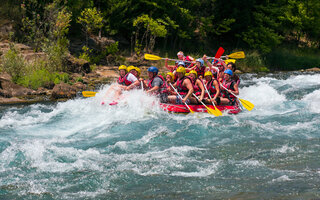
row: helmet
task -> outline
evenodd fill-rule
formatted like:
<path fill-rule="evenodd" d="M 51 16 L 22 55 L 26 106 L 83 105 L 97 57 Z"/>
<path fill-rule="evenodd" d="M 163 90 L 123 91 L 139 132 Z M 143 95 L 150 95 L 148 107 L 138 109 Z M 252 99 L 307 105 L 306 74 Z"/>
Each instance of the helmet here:
<path fill-rule="evenodd" d="M 206 71 L 208 72 L 205 72 L 204 76 L 213 76 L 213 75 L 211 71 Z"/>
<path fill-rule="evenodd" d="M 138 73 L 139 77 L 141 73 L 141 69 L 137 67 L 135 67 L 135 69 Z"/>
<path fill-rule="evenodd" d="M 197 78 L 197 72 L 194 70 L 192 70 L 188 73 L 191 74 L 195 74 Z"/>
<path fill-rule="evenodd" d="M 197 61 L 195 62 L 200 62 L 200 65 L 203 66 L 204 64 L 204 63 L 203 59 L 199 58 L 195 60 Z"/>
<path fill-rule="evenodd" d="M 190 74 L 191 73 L 186 73 L 185 76 L 189 76 Z"/>
<path fill-rule="evenodd" d="M 232 76 L 233 74 L 232 70 L 228 69 L 224 71 L 224 73 L 229 75 Z"/>
<path fill-rule="evenodd" d="M 133 66 L 131 65 L 127 67 L 127 71 L 130 72 L 131 70 L 135 70 L 137 69 Z"/>
<path fill-rule="evenodd" d="M 127 67 L 124 65 L 120 65 L 118 69 L 119 70 L 127 70 Z"/>
<path fill-rule="evenodd" d="M 180 72 L 183 73 L 184 76 L 186 72 L 186 69 L 183 67 L 178 67 L 176 71 L 176 72 Z"/>
<path fill-rule="evenodd" d="M 185 67 L 185 63 L 183 61 L 179 61 L 181 62 L 178 62 L 178 66 L 183 65 L 181 66 Z"/>
<path fill-rule="evenodd" d="M 175 77 L 173 73 L 171 72 L 169 72 L 165 75 L 170 75 L 172 79 L 173 81 Z"/>
<path fill-rule="evenodd" d="M 157 74 L 159 70 L 158 69 L 158 68 L 154 66 L 150 66 L 152 67 L 149 67 L 147 71 L 150 72 L 152 72 Z"/>
<path fill-rule="evenodd" d="M 185 54 L 181 51 L 180 50 L 177 54 L 177 56 L 182 55 L 183 55 Z"/>

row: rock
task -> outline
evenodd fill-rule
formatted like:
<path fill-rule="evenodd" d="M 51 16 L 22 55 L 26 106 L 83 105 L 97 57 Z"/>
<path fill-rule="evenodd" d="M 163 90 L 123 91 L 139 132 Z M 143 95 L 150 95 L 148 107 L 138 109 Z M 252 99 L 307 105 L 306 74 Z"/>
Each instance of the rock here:
<path fill-rule="evenodd" d="M 1 78 L 0 79 L 0 83 L 1 87 L 0 92 L 0 96 L 6 97 L 7 98 L 14 97 L 18 97 L 22 96 L 31 95 L 34 91 L 28 88 L 26 88 L 22 86 L 15 84 L 8 80 Z"/>
<path fill-rule="evenodd" d="M 70 85 L 63 82 L 62 82 L 59 84 L 55 85 L 52 91 L 52 95 L 50 96 L 54 99 L 67 98 L 72 98 L 76 96 L 76 89 L 71 86 Z"/>
<path fill-rule="evenodd" d="M 310 68 L 305 70 L 305 71 L 309 71 L 318 72 L 320 71 L 320 68 L 314 67 L 316 68 Z"/>
<path fill-rule="evenodd" d="M 86 88 L 86 86 L 82 83 L 81 82 L 77 82 L 73 85 L 73 89 L 74 88 L 78 91 L 87 89 Z"/>
<path fill-rule="evenodd" d="M 68 67 L 67 70 L 72 73 L 90 73 L 91 71 L 90 67 L 89 62 L 83 59 L 79 59 L 71 55 L 69 55 L 67 59 L 67 63 Z"/>
<path fill-rule="evenodd" d="M 0 74 L 0 79 L 9 80 L 7 81 L 12 81 L 12 79 L 11 75 L 5 72 Z"/>
<path fill-rule="evenodd" d="M 21 99 L 20 99 L 16 97 L 8 98 L 0 97 L 0 104 L 11 104 L 22 103 L 26 101 Z"/>

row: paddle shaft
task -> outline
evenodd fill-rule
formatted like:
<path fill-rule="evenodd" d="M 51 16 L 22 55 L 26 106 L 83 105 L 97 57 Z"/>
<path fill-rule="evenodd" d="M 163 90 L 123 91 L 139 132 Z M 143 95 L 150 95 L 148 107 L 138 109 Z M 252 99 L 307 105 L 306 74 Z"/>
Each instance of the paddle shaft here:
<path fill-rule="evenodd" d="M 192 93 L 195 98 L 204 106 L 208 109 L 208 107 L 201 101 L 200 101 L 199 97 L 198 97 L 193 93 Z"/>
<path fill-rule="evenodd" d="M 203 84 L 206 91 L 214 107 L 215 107 L 215 105 L 208 90 L 205 84 Z"/>
<path fill-rule="evenodd" d="M 171 83 L 169 83 L 170 85 L 173 89 L 178 95 L 181 100 L 182 102 L 183 100 L 183 99 L 176 89 L 175 89 Z M 191 112 L 192 110 L 191 109 L 185 101 L 184 103 L 188 108 Z"/>
<path fill-rule="evenodd" d="M 230 91 L 220 83 L 220 87 L 221 85 L 225 90 L 233 95 L 239 99 L 239 97 L 232 92 Z"/>

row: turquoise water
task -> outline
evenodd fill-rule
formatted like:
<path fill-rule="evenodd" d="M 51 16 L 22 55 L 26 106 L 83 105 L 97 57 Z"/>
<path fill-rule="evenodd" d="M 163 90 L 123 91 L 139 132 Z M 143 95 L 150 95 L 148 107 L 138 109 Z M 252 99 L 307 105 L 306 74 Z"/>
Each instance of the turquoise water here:
<path fill-rule="evenodd" d="M 242 75 L 241 97 L 255 104 L 255 109 L 249 112 L 245 110 L 237 115 L 226 115 L 217 118 L 207 114 L 183 115 L 165 113 L 153 103 L 154 99 L 146 96 L 140 91 L 129 92 L 119 106 L 99 105 L 109 85 L 104 86 L 95 98 L 80 98 L 58 103 L 43 103 L 28 105 L 4 106 L 0 107 L 0 199 L 316 199 L 320 197 L 320 74 L 305 74 L 283 73 L 275 75 L 270 74 L 260 77 L 254 74 Z"/>

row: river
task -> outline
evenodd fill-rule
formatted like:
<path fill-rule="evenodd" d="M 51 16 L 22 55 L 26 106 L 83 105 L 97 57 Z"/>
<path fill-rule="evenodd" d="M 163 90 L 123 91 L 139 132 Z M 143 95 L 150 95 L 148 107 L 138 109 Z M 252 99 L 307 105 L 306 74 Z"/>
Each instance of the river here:
<path fill-rule="evenodd" d="M 240 97 L 253 103 L 256 107 L 251 111 L 244 110 L 236 115 L 225 114 L 220 117 L 204 114 L 183 115 L 166 113 L 153 104 L 154 99 L 137 90 L 127 93 L 126 103 L 120 102 L 118 106 L 99 105 L 109 85 L 104 86 L 94 98 L 78 98 L 64 102 L 39 103 L 31 105 L 0 106 L 0 199 L 320 199 L 320 73 L 298 73 L 292 72 L 263 75 L 249 74 L 241 75 Z"/>

